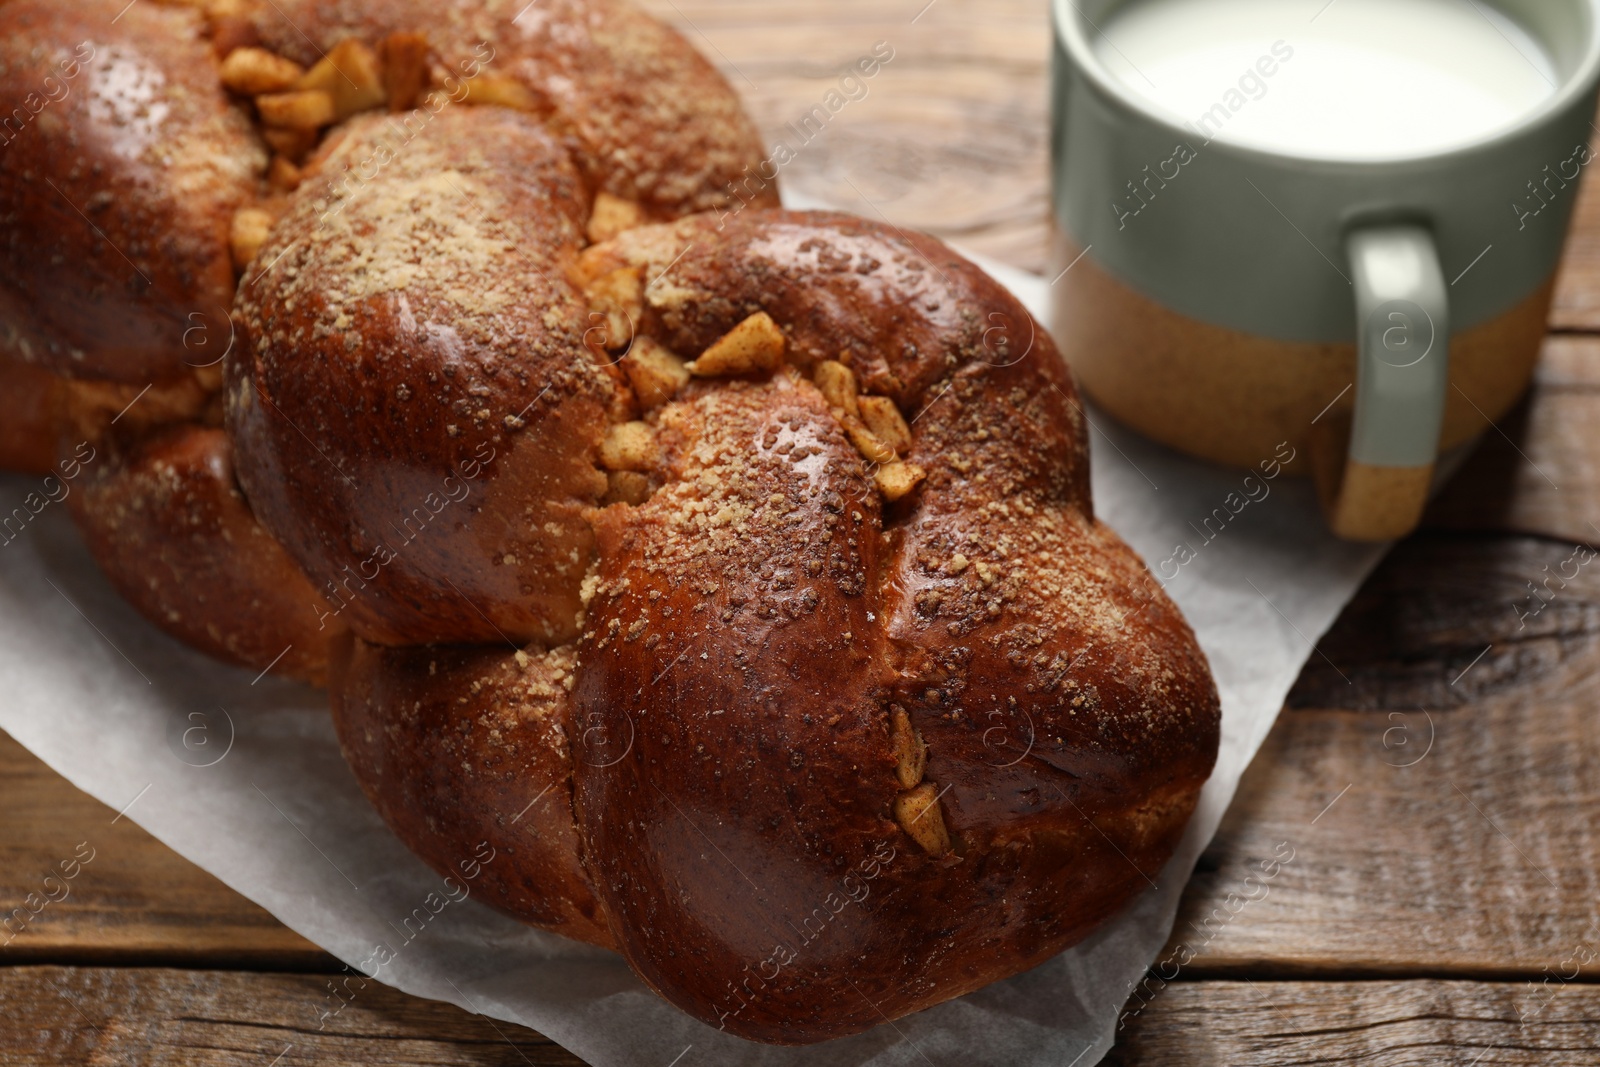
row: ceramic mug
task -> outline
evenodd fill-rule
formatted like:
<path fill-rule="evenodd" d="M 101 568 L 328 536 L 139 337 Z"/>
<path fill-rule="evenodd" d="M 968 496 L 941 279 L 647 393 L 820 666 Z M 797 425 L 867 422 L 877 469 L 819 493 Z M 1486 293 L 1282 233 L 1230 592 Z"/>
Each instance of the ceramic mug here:
<path fill-rule="evenodd" d="M 1439 453 L 1467 442 L 1510 409 L 1531 379 L 1591 135 L 1600 62 L 1599 0 L 1054 0 L 1053 163 L 1056 234 L 1053 311 L 1059 345 L 1091 397 L 1115 418 L 1172 447 L 1222 463 L 1254 467 L 1287 442 L 1302 459 L 1290 467 L 1315 476 L 1332 530 L 1352 540 L 1383 540 L 1407 534 L 1420 520 Z"/>

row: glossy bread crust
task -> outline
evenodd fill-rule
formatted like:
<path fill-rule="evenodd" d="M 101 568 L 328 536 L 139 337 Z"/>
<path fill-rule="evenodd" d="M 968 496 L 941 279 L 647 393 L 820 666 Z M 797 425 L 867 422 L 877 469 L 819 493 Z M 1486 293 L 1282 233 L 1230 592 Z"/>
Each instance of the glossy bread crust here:
<path fill-rule="evenodd" d="M 537 810 L 564 823 L 507 864 L 561 900 L 582 898 L 579 871 L 616 946 L 660 994 L 708 1023 L 759 1041 L 806 1044 L 859 1031 L 1028 969 L 1083 937 L 1143 890 L 1172 853 L 1214 762 L 1220 729 L 1217 693 L 1191 631 L 1134 555 L 1092 516 L 1083 415 L 1071 380 L 1049 340 L 1008 293 L 937 242 L 843 215 L 751 211 L 723 224 L 710 214 L 632 230 L 583 254 L 570 274 L 589 293 L 636 269 L 644 288 L 636 342 L 703 355 L 752 316 L 767 315 L 783 336 L 784 360 L 772 371 L 698 379 L 661 404 L 634 397 L 622 414 L 651 439 L 644 499 L 585 509 L 594 549 L 572 640 L 470 654 L 455 649 L 383 650 L 362 640 L 335 695 L 335 716 L 353 767 L 398 834 L 443 871 L 451 848 L 511 830 L 517 802 L 537 784 L 572 798 Z M 911 426 L 902 459 L 927 471 L 918 491 L 888 500 L 844 410 L 822 383 L 847 358 L 864 397 L 888 398 Z M 525 920 L 560 929 L 545 912 L 502 895 L 498 902 Z M 512 721 L 561 722 L 563 732 L 508 732 Z M 527 764 L 521 792 L 507 796 L 508 765 Z M 529 672 L 543 683 L 528 697 L 512 681 Z M 575 350 L 601 371 L 608 356 Z"/>
<path fill-rule="evenodd" d="M 436 64 L 446 71 L 508 76 L 532 91 L 540 118 L 565 146 L 592 189 L 643 203 L 652 217 L 664 219 L 719 207 L 731 199 L 730 185 L 743 179 L 762 157 L 761 137 L 724 79 L 682 36 L 621 0 L 372 0 L 279 0 L 259 6 L 253 20 L 265 45 L 308 66 L 347 36 L 375 42 L 394 32 L 425 31 Z M 759 206 L 777 206 L 776 190 L 763 190 Z"/>
<path fill-rule="evenodd" d="M 343 631 L 335 619 L 329 626 L 326 604 L 286 553 L 256 522 L 233 476 L 233 446 L 221 428 L 179 422 L 129 442 L 119 442 L 114 434 L 102 435 L 81 484 L 67 502 L 90 550 L 118 591 L 150 620 L 175 637 L 219 659 L 260 672 L 268 669 L 320 685 L 326 683 L 329 639 Z"/>
<path fill-rule="evenodd" d="M 582 867 L 572 811 L 566 709 L 575 657 L 571 646 L 531 654 L 500 647 L 387 648 L 353 640 L 341 645 L 335 658 L 334 711 L 345 753 L 371 800 L 389 824 L 401 828 L 408 845 L 443 877 L 461 878 L 460 865 L 486 845 L 496 861 L 485 865 L 473 891 L 481 899 L 532 924 L 606 948 L 615 948 L 610 925 Z"/>
<path fill-rule="evenodd" d="M 0 470 L 42 475 L 50 474 L 59 460 L 70 454 L 61 451 L 59 438 L 64 419 L 66 392 L 64 380 L 42 368 L 0 355 L 0 443 Z"/>
<path fill-rule="evenodd" d="M 500 229 L 539 233 L 518 260 L 528 277 L 578 252 L 597 193 L 608 194 L 626 222 L 720 204 L 731 180 L 759 160 L 761 144 L 728 86 L 679 36 L 630 6 L 611 0 L 511 6 L 494 0 L 336 4 L 242 0 L 179 4 L 14 0 L 0 9 L 0 94 L 17 105 L 0 123 L 0 377 L 7 416 L 0 430 L 0 467 L 48 473 L 64 439 L 116 456 L 72 510 L 101 566 L 152 620 L 225 659 L 259 670 L 264 646 L 289 634 L 301 640 L 273 669 L 317 680 L 326 674 L 326 636 L 337 632 L 366 560 L 351 547 L 417 529 L 487 468 L 500 480 L 486 517 L 506 530 L 485 573 L 475 544 L 455 576 L 464 591 L 456 605 L 481 627 L 474 639 L 497 639 L 499 629 L 550 639 L 552 618 L 570 627 L 590 534 L 569 516 L 603 489 L 591 476 L 549 485 L 536 465 L 499 463 L 472 407 L 460 442 L 429 443 L 446 425 L 398 428 L 384 444 L 415 460 L 448 452 L 459 460 L 424 486 L 400 465 L 384 464 L 373 485 L 392 475 L 407 508 L 388 512 L 380 492 L 355 533 L 342 527 L 311 588 L 253 515 L 279 512 L 303 472 L 325 463 L 314 442 L 257 482 L 257 498 L 242 496 L 231 472 L 231 451 L 189 448 L 177 466 L 141 467 L 142 433 L 160 455 L 198 411 L 173 410 L 167 399 L 220 386 L 220 356 L 239 354 L 229 318 L 240 274 L 245 285 L 272 261 L 235 273 L 254 257 L 250 223 L 271 229 L 289 188 L 326 167 L 321 193 L 342 203 L 375 161 L 337 148 L 382 124 L 384 151 L 417 153 L 447 181 L 431 135 L 413 146 L 411 133 L 430 124 L 465 132 L 447 144 L 464 158 L 487 150 L 509 174 L 528 163 L 523 190 L 559 189 L 560 208 L 524 197 Z M 224 61 L 234 49 L 268 47 L 310 69 L 351 40 L 382 54 L 392 34 L 423 47 L 422 96 L 386 120 L 381 99 L 349 122 L 305 134 L 322 142 L 308 162 L 269 123 L 264 104 L 227 91 Z M 516 535 L 524 491 L 554 502 L 546 521 L 569 525 L 572 542 L 553 547 L 574 578 L 555 592 L 515 595 L 522 576 L 503 562 L 531 542 Z M 474 394 L 491 379 L 497 418 L 523 409 L 533 397 L 492 366 L 501 337 L 478 336 L 472 358 L 446 361 Z M 567 344 L 590 327 L 586 311 L 557 273 L 552 318 L 537 328 Z M 83 384 L 116 403 L 81 434 L 66 417 L 64 398 Z M 566 448 L 593 449 L 578 397 L 557 391 L 571 412 Z M 527 105 L 527 115 L 488 105 L 463 87 L 498 82 L 500 101 Z M 509 292 L 521 279 L 498 279 L 479 261 L 474 295 Z M 410 640 L 436 632 L 413 612 L 388 638 Z M 465 602 L 514 600 L 484 620 Z M 344 383 L 307 373 L 281 390 Z M 159 593 L 140 553 L 161 554 Z M 449 558 L 447 537 L 411 551 Z M 100 436 L 124 403 L 133 410 L 108 439 Z M 416 217 L 418 241 L 434 241 L 433 220 Z M 605 381 L 573 386 L 608 402 Z M 541 291 L 523 295 L 524 309 L 545 310 Z M 412 291 L 423 310 L 435 294 L 418 285 Z M 185 487 L 180 500 L 166 476 L 175 469 Z M 329 205 L 311 203 L 317 229 Z M 432 336 L 438 350 L 450 350 L 453 338 Z M 307 544 L 322 532 L 294 528 Z M 468 291 L 440 289 L 445 303 Z"/>
<path fill-rule="evenodd" d="M 606 489 L 593 460 L 619 398 L 615 372 L 588 350 L 589 308 L 563 271 L 579 254 L 590 197 L 568 156 L 535 118 L 500 108 L 451 108 L 439 113 L 364 184 L 345 179 L 345 167 L 382 156 L 397 135 L 390 119 L 358 119 L 339 139 L 317 178 L 302 185 L 259 258 L 269 268 L 240 287 L 241 353 L 229 363 L 228 419 L 240 452 L 240 477 L 256 510 L 358 633 L 380 644 L 569 640 L 594 539 L 582 514 Z"/>
<path fill-rule="evenodd" d="M 186 374 L 184 338 L 196 312 L 220 322 L 233 299 L 234 273 L 227 244 L 234 210 L 263 194 L 267 155 L 243 107 L 224 91 L 202 17 L 193 10 L 114 0 L 12 0 L 0 12 L 0 98 L 14 109 L 0 120 L 0 221 L 0 345 L 8 356 L 68 377 L 108 379 L 140 386 Z"/>
<path fill-rule="evenodd" d="M 1213 763 L 1219 728 L 1217 694 L 1190 630 L 1135 557 L 1091 514 L 1083 412 L 1053 345 L 1009 294 L 940 244 L 846 216 L 748 213 L 721 230 L 710 217 L 628 234 L 587 257 L 593 273 L 632 263 L 661 278 L 641 327 L 678 351 L 696 352 L 758 308 L 782 326 L 798 382 L 689 395 L 662 413 L 670 484 L 640 508 L 610 508 L 598 521 L 602 563 L 574 692 L 576 715 L 636 716 L 638 738 L 629 758 L 610 768 L 575 765 L 580 825 L 628 955 L 647 979 L 693 1013 L 759 1040 L 794 1042 L 836 1037 L 961 994 L 1033 965 L 1081 938 L 1145 887 L 1172 852 Z M 929 471 L 919 495 L 879 509 L 863 467 L 809 381 L 817 364 L 848 350 L 864 392 L 890 397 L 913 425 L 910 460 Z M 895 775 L 894 718 L 899 708 L 926 745 L 925 775 L 952 846 L 933 856 L 893 813 L 906 784 Z M 841 876 L 878 864 L 871 899 L 854 906 Z"/>

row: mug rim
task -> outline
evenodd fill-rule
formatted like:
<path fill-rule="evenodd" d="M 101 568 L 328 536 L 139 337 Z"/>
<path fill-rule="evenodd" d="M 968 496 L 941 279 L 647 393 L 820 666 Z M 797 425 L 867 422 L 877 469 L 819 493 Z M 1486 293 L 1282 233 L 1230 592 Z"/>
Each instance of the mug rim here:
<path fill-rule="evenodd" d="M 1207 150 L 1220 149 L 1262 162 L 1288 162 L 1316 166 L 1361 168 L 1388 167 L 1448 160 L 1494 150 L 1510 144 L 1526 133 L 1558 118 L 1583 96 L 1591 92 L 1600 72 L 1600 0 L 1580 0 L 1590 12 L 1590 33 L 1582 58 L 1558 90 L 1509 126 L 1442 149 L 1365 158 L 1348 158 L 1311 155 L 1282 149 L 1243 144 L 1216 137 L 1206 141 Z M 1089 22 L 1076 0 L 1052 0 L 1054 36 L 1071 58 L 1075 67 L 1097 90 L 1144 119 L 1181 135 L 1189 132 L 1168 113 L 1136 92 L 1103 65 L 1079 22 Z M 1501 15 L 1512 18 L 1499 2 L 1489 0 Z M 1135 0 L 1115 0 L 1108 13 Z"/>

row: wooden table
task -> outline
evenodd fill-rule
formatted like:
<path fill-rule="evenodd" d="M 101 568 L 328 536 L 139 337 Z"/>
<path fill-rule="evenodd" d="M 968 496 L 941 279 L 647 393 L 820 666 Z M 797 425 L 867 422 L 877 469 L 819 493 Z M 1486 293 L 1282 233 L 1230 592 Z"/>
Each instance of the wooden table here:
<path fill-rule="evenodd" d="M 1592 723 L 1600 692 L 1600 564 L 1587 566 L 1532 617 L 1529 585 L 1561 570 L 1579 542 L 1600 543 L 1600 191 L 1588 182 L 1538 381 L 1528 401 L 1486 440 L 1418 534 L 1400 545 L 1348 608 L 1308 667 L 1187 891 L 1169 952 L 1189 962 L 1133 999 L 1112 1063 L 1125 1065 L 1354 1064 L 1600 1064 L 1600 732 Z M 62 901 L 50 904 L 0 950 L 0 1064 L 531 1064 L 579 1063 L 539 1035 L 375 987 L 319 1033 L 304 1025 L 338 963 L 69 784 L 0 735 L 0 905 L 16 907 L 83 841 L 95 852 Z M 895 58 L 782 175 L 795 188 L 903 226 L 924 228 L 1033 270 L 1045 267 L 1047 4 L 1038 0 L 816 0 L 799 6 L 744 0 L 649 0 L 730 74 L 771 138 L 821 100 L 842 66 L 887 40 Z M 1269 881 L 1245 879 L 1291 849 L 1293 858 Z"/>

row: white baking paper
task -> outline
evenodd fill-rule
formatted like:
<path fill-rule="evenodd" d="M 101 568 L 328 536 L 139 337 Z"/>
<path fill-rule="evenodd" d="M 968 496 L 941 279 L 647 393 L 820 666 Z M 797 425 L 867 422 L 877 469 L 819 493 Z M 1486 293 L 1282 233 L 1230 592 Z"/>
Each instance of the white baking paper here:
<path fill-rule="evenodd" d="M 48 504 L 0 554 L 0 726 L 65 777 L 342 960 L 401 990 L 537 1029 L 598 1067 L 871 1067 L 985 1064 L 995 1067 L 1088 1067 L 1110 1049 L 1119 1009 L 1168 936 L 1182 888 L 1312 648 L 1382 552 L 1339 543 L 1325 532 L 1306 483 L 1255 478 L 1184 458 L 1121 430 L 1091 409 L 1096 511 L 1157 570 L 1198 634 L 1221 689 L 1224 716 L 1220 758 L 1181 847 L 1155 885 L 1091 939 L 1028 973 L 858 1037 L 797 1050 L 749 1044 L 694 1021 L 645 990 L 618 956 L 523 927 L 467 897 L 435 911 L 444 883 L 398 843 L 368 805 L 340 757 L 322 693 L 221 666 L 158 633 L 118 598 L 93 566 L 59 501 Z M 339 1030 L 341 1006 L 363 995 L 360 982 L 305 1004 L 305 1028 Z M 1047 287 L 1035 277 L 991 266 L 1042 317 Z M 0 516 L 43 488 L 38 478 L 0 477 Z M 380 945 L 393 957 L 380 968 L 371 963 Z"/>

